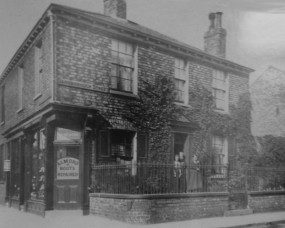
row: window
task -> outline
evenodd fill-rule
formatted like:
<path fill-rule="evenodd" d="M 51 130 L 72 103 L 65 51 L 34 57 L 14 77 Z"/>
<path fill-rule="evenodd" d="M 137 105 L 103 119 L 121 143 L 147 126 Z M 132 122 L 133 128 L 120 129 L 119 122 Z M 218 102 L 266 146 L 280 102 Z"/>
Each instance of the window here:
<path fill-rule="evenodd" d="M 213 167 L 217 174 L 219 174 L 224 173 L 225 169 L 224 166 L 227 165 L 228 161 L 228 143 L 226 138 L 219 136 L 214 135 L 212 138 L 212 146 L 213 150 L 212 159 L 212 163 Z"/>
<path fill-rule="evenodd" d="M 105 157 L 108 156 L 109 156 L 109 132 L 106 130 L 100 132 L 100 152 L 101 156 Z"/>
<path fill-rule="evenodd" d="M 42 79 L 43 69 L 43 54 L 42 45 L 42 41 L 41 41 L 36 45 L 35 50 L 35 96 L 38 96 L 41 92 L 40 88 Z"/>
<path fill-rule="evenodd" d="M 19 67 L 18 70 L 18 110 L 21 110 L 23 107 L 23 81 L 24 71 L 23 67 Z"/>
<path fill-rule="evenodd" d="M 20 140 L 18 139 L 16 139 L 9 143 L 9 148 L 11 156 L 11 196 L 15 198 L 19 198 L 20 192 L 20 150 Z"/>
<path fill-rule="evenodd" d="M 186 74 L 187 76 L 186 69 L 186 65 L 184 60 L 182 59 L 175 58 L 175 74 L 174 79 L 176 96 L 175 100 L 178 102 L 183 103 L 187 103 L 187 94 L 188 96 L 187 87 L 187 79 Z"/>
<path fill-rule="evenodd" d="M 135 66 L 134 59 L 134 52 L 133 47 L 131 44 L 121 41 L 116 40 L 112 40 L 112 57 L 111 64 L 112 62 L 111 77 L 111 89 L 117 90 L 125 92 L 129 92 L 133 93 L 134 91 L 134 64 Z"/>
<path fill-rule="evenodd" d="M 43 129 L 35 132 L 33 136 L 32 151 L 32 158 L 31 165 L 32 163 L 31 172 L 31 181 L 32 185 L 30 191 L 30 198 L 34 200 L 44 200 L 45 194 L 44 196 L 45 188 L 45 167 L 46 145 L 46 139 L 45 134 Z"/>
<path fill-rule="evenodd" d="M 103 130 L 101 131 L 100 132 L 100 153 L 101 157 L 116 157 L 124 159 L 129 160 L 133 157 L 133 146 L 134 132 L 127 131 L 123 130 L 113 130 L 109 131 L 107 130 Z"/>
<path fill-rule="evenodd" d="M 148 146 L 148 139 L 147 134 L 142 133 L 138 133 L 137 136 L 137 158 L 140 159 L 147 158 Z"/>
<path fill-rule="evenodd" d="M 0 182 L 4 181 L 4 145 L 0 145 Z"/>
<path fill-rule="evenodd" d="M 213 73 L 213 82 L 212 87 L 213 95 L 214 99 L 215 109 L 227 112 L 228 110 L 228 97 L 227 99 L 228 87 L 227 78 L 224 72 L 218 70 L 214 70 Z"/>
<path fill-rule="evenodd" d="M 132 158 L 132 143 L 134 135 L 134 133 L 120 130 L 113 130 L 111 133 L 111 155 L 116 157 L 127 158 Z"/>
<path fill-rule="evenodd" d="M 4 84 L 1 88 L 1 105 L 0 103 L 1 111 L 0 109 L 1 113 L 1 119 L 0 123 L 4 123 L 5 121 L 5 86 Z"/>

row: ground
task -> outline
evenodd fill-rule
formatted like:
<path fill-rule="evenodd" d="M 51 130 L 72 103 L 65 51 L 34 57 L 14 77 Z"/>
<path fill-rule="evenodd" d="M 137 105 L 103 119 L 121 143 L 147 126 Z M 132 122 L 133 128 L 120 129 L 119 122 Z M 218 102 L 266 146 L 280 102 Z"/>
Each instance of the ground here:
<path fill-rule="evenodd" d="M 79 228 L 83 226 L 86 228 L 120 228 L 143 227 L 140 225 L 128 224 L 92 215 L 83 216 L 81 211 L 56 211 L 48 212 L 44 218 L 34 214 L 28 213 L 4 206 L 0 206 L 0 228 L 23 228 L 27 227 L 32 228 L 60 228 L 64 227 L 73 228 Z M 276 221 L 280 221 L 285 219 L 285 211 L 281 212 L 267 213 L 243 216 L 227 217 L 211 218 L 187 221 L 167 223 L 161 224 L 147 225 L 147 228 L 171 228 L 175 227 L 184 228 L 210 228 L 233 227 L 245 225 L 258 224 Z M 254 227 L 268 227 L 263 225 L 262 225 Z"/>

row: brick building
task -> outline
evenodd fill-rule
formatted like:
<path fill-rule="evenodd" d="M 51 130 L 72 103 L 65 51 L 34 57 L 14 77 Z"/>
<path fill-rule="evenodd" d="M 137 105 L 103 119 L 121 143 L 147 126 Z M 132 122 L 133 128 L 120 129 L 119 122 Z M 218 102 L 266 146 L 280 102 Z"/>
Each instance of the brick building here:
<path fill-rule="evenodd" d="M 100 162 L 118 161 L 127 163 L 143 160 L 148 156 L 149 140 L 148 136 L 137 131 L 129 121 L 123 117 L 128 113 L 126 104 L 138 97 L 142 79 L 152 79 L 158 74 L 164 74 L 175 79 L 176 104 L 190 109 L 188 93 L 193 81 L 197 77 L 208 90 L 213 92 L 217 111 L 226 114 L 231 114 L 230 106 L 236 104 L 240 94 L 247 93 L 250 69 L 225 59 L 226 32 L 222 27 L 222 13 L 211 13 L 209 31 L 205 33 L 205 52 L 137 24 L 126 19 L 127 7 L 124 0 L 104 0 L 104 15 L 53 4 L 49 6 L 15 54 L 0 77 L 1 99 L 0 152 L 1 165 L 0 176 L 0 200 L 8 202 L 12 206 L 40 213 L 46 210 L 82 208 L 88 210 L 89 204 L 88 191 L 91 165 Z M 188 159 L 190 155 L 191 134 L 195 129 L 187 119 L 183 118 L 175 121 L 172 127 L 172 135 L 169 141 L 169 152 L 172 156 L 182 150 Z M 221 164 L 228 164 L 229 147 L 228 138 L 213 134 L 212 144 L 222 156 Z M 7 172 L 3 173 L 4 159 Z"/>
<path fill-rule="evenodd" d="M 266 135 L 279 136 L 285 136 L 284 116 L 283 114 L 285 110 L 284 97 L 285 73 L 284 71 L 275 67 L 270 66 L 251 84 L 250 88 L 251 92 L 251 96 L 253 108 L 252 117 L 252 132 L 254 136 L 262 137 Z"/>

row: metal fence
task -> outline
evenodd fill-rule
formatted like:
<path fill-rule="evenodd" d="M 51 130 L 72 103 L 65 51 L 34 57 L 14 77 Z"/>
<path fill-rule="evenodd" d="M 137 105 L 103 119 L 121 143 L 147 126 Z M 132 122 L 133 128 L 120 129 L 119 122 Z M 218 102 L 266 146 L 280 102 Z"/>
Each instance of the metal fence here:
<path fill-rule="evenodd" d="M 163 164 L 157 163 L 153 164 L 145 163 L 140 163 L 135 165 L 102 165 L 94 166 L 92 170 L 92 177 L 90 189 L 91 192 L 96 192 L 120 194 L 158 194 L 175 193 L 198 192 L 222 192 L 227 191 L 226 181 L 227 177 L 227 166 L 186 166 L 176 167 L 172 164 Z"/>
<path fill-rule="evenodd" d="M 251 168 L 244 172 L 237 170 L 230 170 L 227 166 L 219 165 L 212 165 L 186 166 L 176 167 L 172 164 L 148 163 L 141 163 L 134 165 L 97 165 L 92 168 L 92 178 L 90 188 L 90 192 L 96 192 L 118 194 L 165 194 L 176 193 L 199 192 L 228 192 L 230 188 L 235 191 L 246 191 L 244 190 L 255 191 L 284 190 L 285 186 L 285 170 L 260 168 Z"/>
<path fill-rule="evenodd" d="M 254 167 L 256 168 L 251 168 L 247 170 L 247 182 L 248 190 L 251 191 L 272 191 L 285 190 L 285 169 L 275 168 L 268 168 Z"/>

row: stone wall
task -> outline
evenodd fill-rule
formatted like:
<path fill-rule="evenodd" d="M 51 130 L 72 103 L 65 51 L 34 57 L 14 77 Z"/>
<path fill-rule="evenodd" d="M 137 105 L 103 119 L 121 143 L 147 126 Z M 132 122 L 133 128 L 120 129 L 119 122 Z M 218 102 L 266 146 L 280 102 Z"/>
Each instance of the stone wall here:
<path fill-rule="evenodd" d="M 206 217 L 223 216 L 224 212 L 228 209 L 228 194 L 226 193 L 183 194 L 159 195 L 149 195 L 151 196 L 143 195 L 134 196 L 128 195 L 119 195 L 97 194 L 90 194 L 90 213 L 129 223 L 136 223 L 143 224 L 158 223 L 174 221 L 179 221 Z"/>

